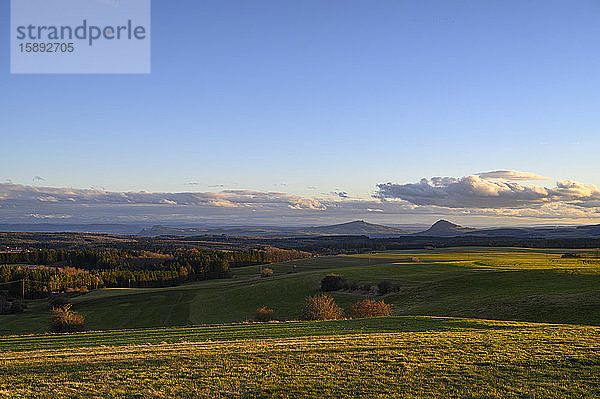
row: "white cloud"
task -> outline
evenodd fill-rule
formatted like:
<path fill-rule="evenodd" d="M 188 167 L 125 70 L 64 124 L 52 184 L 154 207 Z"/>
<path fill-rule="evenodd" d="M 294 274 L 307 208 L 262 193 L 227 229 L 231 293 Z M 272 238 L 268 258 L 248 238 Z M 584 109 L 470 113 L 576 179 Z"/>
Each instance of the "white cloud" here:
<path fill-rule="evenodd" d="M 232 207 L 255 206 L 259 207 L 280 206 L 290 206 L 296 209 L 305 209 L 322 210 L 326 207 L 317 200 L 279 192 L 263 192 L 247 190 L 226 190 L 219 192 L 156 193 L 144 191 L 138 192 L 112 192 L 95 189 L 82 189 L 38 187 L 10 184 L 0 184 L 0 201 L 22 206 L 28 206 L 38 202 L 51 202 L 56 204 L 103 205 L 120 205 L 124 204 L 153 205 L 205 206 L 220 207 Z"/>
<path fill-rule="evenodd" d="M 33 213 L 28 215 L 29 216 L 35 219 L 44 220 L 67 219 L 71 218 L 71 215 L 42 215 L 37 213 Z"/>
<path fill-rule="evenodd" d="M 424 178 L 418 183 L 399 184 L 393 183 L 379 184 L 376 197 L 383 200 L 403 200 L 416 205 L 430 205 L 449 208 L 515 208 L 534 207 L 551 203 L 571 202 L 571 205 L 585 206 L 586 203 L 596 203 L 600 198 L 600 191 L 596 186 L 570 181 L 559 181 L 553 189 L 535 185 L 522 185 L 518 183 L 502 180 L 488 180 L 476 175 L 461 178 L 443 177 L 435 177 L 429 180 Z"/>
<path fill-rule="evenodd" d="M 512 181 L 548 181 L 553 179 L 546 177 L 528 172 L 524 172 L 512 170 L 496 170 L 498 171 L 493 171 L 475 174 L 484 179 L 500 179 Z"/>

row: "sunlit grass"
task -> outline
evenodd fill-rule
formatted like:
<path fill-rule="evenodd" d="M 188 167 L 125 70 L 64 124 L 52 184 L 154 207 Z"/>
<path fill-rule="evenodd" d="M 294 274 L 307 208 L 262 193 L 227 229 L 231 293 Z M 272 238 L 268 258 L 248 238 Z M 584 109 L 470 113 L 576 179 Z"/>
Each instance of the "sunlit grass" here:
<path fill-rule="evenodd" d="M 479 397 L 483 398 L 528 397 L 561 398 L 593 397 L 600 394 L 600 328 L 472 321 L 442 321 L 432 319 L 423 331 L 406 331 L 318 336 L 225 341 L 184 342 L 100 347 L 0 353 L 0 395 L 37 398 L 46 397 L 409 397 Z M 393 319 L 373 319 L 372 326 L 382 321 L 382 328 Z M 333 322 L 332 331 L 343 328 L 344 322 Z M 289 328 L 289 325 L 274 325 L 273 330 Z M 295 328 L 307 326 L 287 322 Z"/>

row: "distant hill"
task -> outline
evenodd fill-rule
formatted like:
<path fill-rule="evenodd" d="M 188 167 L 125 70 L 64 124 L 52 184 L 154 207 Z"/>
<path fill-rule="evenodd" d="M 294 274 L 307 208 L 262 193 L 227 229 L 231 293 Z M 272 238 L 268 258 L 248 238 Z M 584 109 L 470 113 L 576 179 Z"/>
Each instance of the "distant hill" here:
<path fill-rule="evenodd" d="M 163 235 L 182 236 L 194 236 L 217 235 L 240 236 L 263 237 L 271 237 L 290 236 L 289 229 L 273 227 L 192 227 L 173 227 L 158 225 L 142 229 L 138 234 L 142 236 L 159 236 Z"/>
<path fill-rule="evenodd" d="M 598 236 L 600 236 L 600 225 L 587 225 L 585 226 L 580 226 L 576 227 L 576 231 L 580 232 L 578 233 L 583 233 L 587 235 Z"/>
<path fill-rule="evenodd" d="M 318 236 L 343 235 L 360 235 L 374 238 L 393 237 L 410 234 L 410 232 L 402 229 L 369 223 L 364 221 L 354 221 L 347 223 L 332 225 L 301 228 L 283 227 L 230 227 L 218 228 L 214 227 L 198 228 L 182 228 L 162 226 L 155 226 L 144 229 L 138 234 L 146 236 L 172 235 L 181 236 L 221 235 L 265 237 L 295 237 Z"/>
<path fill-rule="evenodd" d="M 453 237 L 466 236 L 471 237 L 475 236 L 480 237 L 488 237 L 492 238 L 499 237 L 526 238 L 542 239 L 563 238 L 587 238 L 600 237 L 600 225 L 568 226 L 525 227 L 509 227 L 478 229 L 463 227 L 445 220 L 440 220 L 426 230 L 415 235 L 419 236 L 442 237 Z"/>
<path fill-rule="evenodd" d="M 0 224 L 0 232 L 57 232 L 95 233 L 116 234 L 133 235 L 138 233 L 142 227 L 140 224 L 112 224 L 108 223 L 96 224 L 76 224 L 44 223 L 32 223 L 30 224 Z"/>
<path fill-rule="evenodd" d="M 476 229 L 468 228 L 455 224 L 445 220 L 439 220 L 428 229 L 418 234 L 419 235 L 429 236 L 444 237 L 459 236 L 468 233 L 472 232 L 477 231 Z"/>
<path fill-rule="evenodd" d="M 371 237 L 390 237 L 411 234 L 407 231 L 393 227 L 369 223 L 361 220 L 362 221 L 355 221 L 346 223 L 327 226 L 315 227 L 307 229 L 309 233 L 314 233 L 322 235 L 365 235 Z"/>

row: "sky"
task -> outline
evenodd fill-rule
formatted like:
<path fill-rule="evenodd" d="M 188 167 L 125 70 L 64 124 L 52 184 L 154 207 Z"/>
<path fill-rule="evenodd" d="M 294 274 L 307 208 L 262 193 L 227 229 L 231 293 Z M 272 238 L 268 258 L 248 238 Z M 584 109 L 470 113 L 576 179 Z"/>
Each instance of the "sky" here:
<path fill-rule="evenodd" d="M 152 67 L 148 75 L 10 75 L 9 43 L 10 8 L 8 0 L 0 4 L 0 23 L 7 38 L 0 40 L 0 219 L 8 223 L 49 221 L 74 222 L 120 221 L 287 224 L 322 224 L 359 219 L 391 224 L 433 222 L 442 216 L 468 225 L 600 223 L 599 162 L 597 152 L 600 147 L 600 4 L 597 0 L 565 1 L 311 1 L 183 1 L 152 0 Z"/>

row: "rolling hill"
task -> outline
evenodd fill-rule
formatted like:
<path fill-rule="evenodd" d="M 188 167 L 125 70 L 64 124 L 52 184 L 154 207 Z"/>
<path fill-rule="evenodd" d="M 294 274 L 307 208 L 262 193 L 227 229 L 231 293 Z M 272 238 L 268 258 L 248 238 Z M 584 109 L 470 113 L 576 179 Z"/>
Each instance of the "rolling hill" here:
<path fill-rule="evenodd" d="M 356 221 L 340 224 L 308 228 L 307 232 L 315 234 L 326 235 L 363 235 L 371 237 L 390 237 L 410 234 L 408 231 L 392 227 L 369 223 L 361 220 L 362 221 Z"/>

